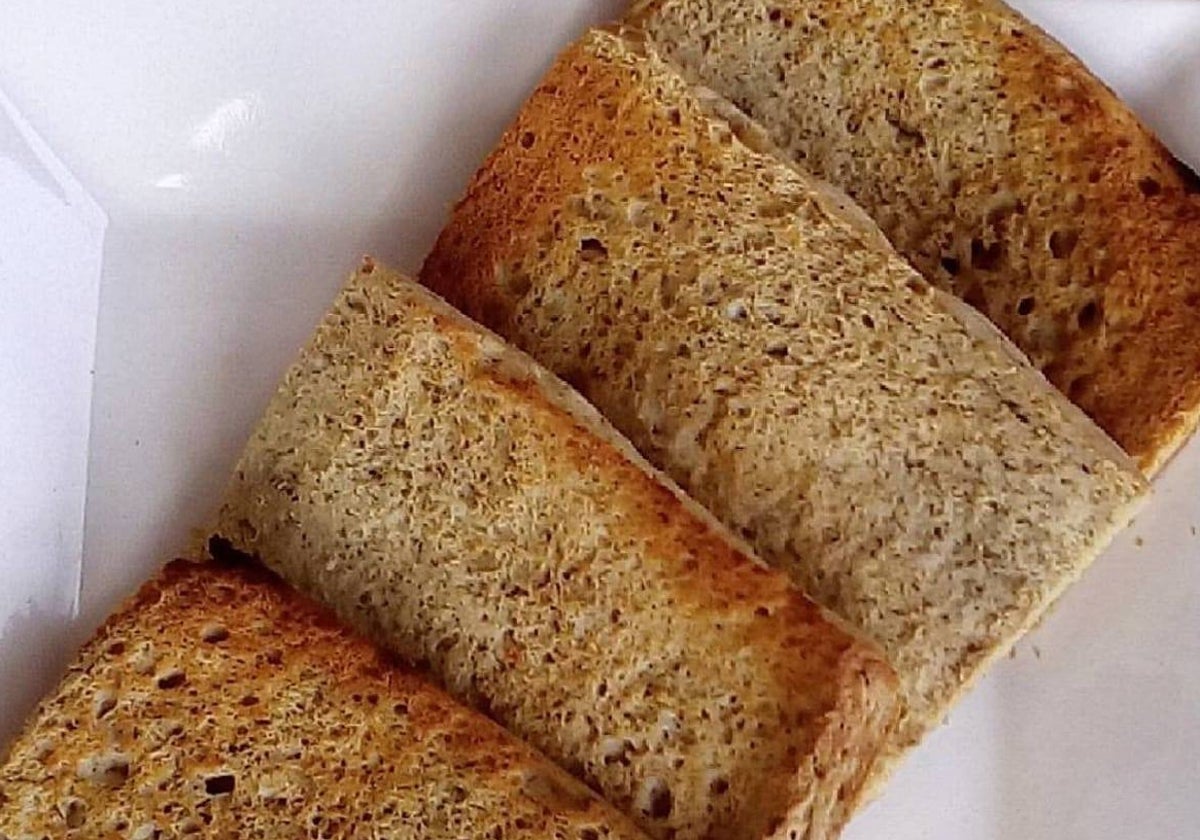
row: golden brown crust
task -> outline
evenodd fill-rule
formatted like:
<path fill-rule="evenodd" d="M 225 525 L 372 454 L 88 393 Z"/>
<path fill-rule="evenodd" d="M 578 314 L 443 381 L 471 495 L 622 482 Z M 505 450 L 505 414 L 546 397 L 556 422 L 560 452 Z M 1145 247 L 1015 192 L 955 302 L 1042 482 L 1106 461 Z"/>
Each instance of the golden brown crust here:
<path fill-rule="evenodd" d="M 1011 9 L 996 3 L 989 25 L 1000 33 L 1018 26 L 1028 36 L 1009 35 L 999 62 L 1008 93 L 1017 100 L 1042 103 L 1049 118 L 1036 140 L 1060 168 L 1060 185 L 1077 187 L 1086 198 L 1086 244 L 1102 245 L 1112 257 L 1088 265 L 1105 274 L 1094 284 L 1104 330 L 1077 330 L 1056 351 L 1046 369 L 1047 377 L 1066 392 L 1152 474 L 1160 468 L 1190 434 L 1200 416 L 1200 180 L 1173 156 L 1116 96 L 1063 47 Z M 1020 292 L 1035 294 L 1045 282 L 1035 269 L 1031 278 L 1005 278 Z M 1005 329 L 1021 335 L 1014 318 L 999 318 Z"/>
<path fill-rule="evenodd" d="M 86 646 L 58 689 L 43 702 L 0 766 L 0 835 L 71 837 L 213 836 L 242 838 L 419 836 L 457 838 L 576 836 L 637 838 L 643 835 L 596 796 L 493 723 L 459 705 L 413 672 L 402 669 L 261 568 L 175 561 L 108 620 Z"/>
<path fill-rule="evenodd" d="M 898 249 L 929 279 L 984 310 L 1058 387 L 1089 414 L 1150 473 L 1160 469 L 1200 419 L 1200 179 L 1172 155 L 1117 97 L 1064 48 L 1008 6 L 992 0 L 938 0 L 920 3 L 889 0 L 746 0 L 737 4 L 706 0 L 648 0 L 634 4 L 629 20 L 660 38 L 663 51 L 764 123 L 778 144 L 810 170 L 845 189 L 872 214 Z"/>
<path fill-rule="evenodd" d="M 1073 581 L 1130 515 L 1146 484 L 1126 456 L 975 311 L 921 280 L 866 221 L 826 186 L 775 160 L 745 121 L 682 80 L 659 57 L 614 33 L 592 32 L 562 55 L 472 182 L 422 270 L 422 280 L 575 384 L 635 445 L 814 597 L 884 643 L 910 696 L 909 712 L 891 746 L 896 755 L 939 722 L 960 693 Z"/>

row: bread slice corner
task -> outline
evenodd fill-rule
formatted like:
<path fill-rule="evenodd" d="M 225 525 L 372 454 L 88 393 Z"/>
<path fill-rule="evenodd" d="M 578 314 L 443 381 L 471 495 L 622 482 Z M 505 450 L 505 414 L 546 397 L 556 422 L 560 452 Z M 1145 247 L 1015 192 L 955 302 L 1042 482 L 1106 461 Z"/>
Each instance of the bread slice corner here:
<path fill-rule="evenodd" d="M 251 840 L 289 836 L 419 836 L 429 838 L 645 838 L 631 823 L 547 759 L 340 625 L 331 615 L 258 566 L 177 560 L 168 565 L 104 623 L 0 760 L 0 837 L 134 837 L 226 836 Z"/>

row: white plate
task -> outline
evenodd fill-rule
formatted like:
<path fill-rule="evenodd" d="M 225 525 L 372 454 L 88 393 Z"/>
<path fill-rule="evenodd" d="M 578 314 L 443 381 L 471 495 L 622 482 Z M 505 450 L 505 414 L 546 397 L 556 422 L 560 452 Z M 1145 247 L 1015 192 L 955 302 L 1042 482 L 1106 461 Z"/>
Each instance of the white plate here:
<path fill-rule="evenodd" d="M 279 376 L 361 253 L 370 251 L 407 269 L 416 268 L 458 193 L 555 52 L 587 23 L 618 11 L 621 0 L 506 0 L 309 2 L 212 0 L 6 1 L 0 8 L 0 88 L 16 107 L 0 110 L 0 577 L 0 737 L 7 737 L 90 629 L 210 512 L 234 457 Z M 1196 837 L 1200 816 L 1200 536 L 1200 442 L 1194 442 L 1164 473 L 1148 509 L 1010 660 L 1003 662 L 899 771 L 885 794 L 850 827 L 851 840 L 927 838 L 1045 840 Z M 1200 6 L 1191 2 L 1023 2 L 1021 6 L 1082 55 L 1187 161 L 1200 164 Z"/>

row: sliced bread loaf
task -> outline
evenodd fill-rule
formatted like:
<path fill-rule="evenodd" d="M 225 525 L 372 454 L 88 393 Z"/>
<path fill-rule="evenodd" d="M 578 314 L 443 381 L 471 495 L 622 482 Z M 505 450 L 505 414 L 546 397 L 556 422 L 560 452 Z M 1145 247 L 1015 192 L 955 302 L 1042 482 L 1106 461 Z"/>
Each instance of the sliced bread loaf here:
<path fill-rule="evenodd" d="M 1127 520 L 1145 482 L 1127 457 L 970 308 L 925 283 L 843 197 L 763 152 L 755 129 L 707 92 L 695 92 L 658 57 L 616 34 L 594 30 L 561 56 L 473 181 L 425 265 L 422 280 L 577 386 L 638 448 L 815 598 L 883 642 L 907 689 L 910 712 L 892 745 L 898 753 L 940 721 L 960 691 L 1035 620 Z"/>
<path fill-rule="evenodd" d="M 177 561 L 169 565 L 100 629 L 0 761 L 0 838 L 112 838 L 221 837 L 254 840 L 281 838 L 544 838 L 644 838 L 624 817 L 541 755 L 419 677 L 382 657 L 372 645 L 337 624 L 332 616 L 255 566 L 231 567 Z"/>
<path fill-rule="evenodd" d="M 831 837 L 843 823 L 897 713 L 895 677 L 876 648 L 831 622 L 783 576 L 753 559 L 702 509 L 662 481 L 585 401 L 546 371 L 409 280 L 369 264 L 351 280 L 278 391 L 238 465 L 215 533 L 264 562 L 406 658 L 427 664 L 452 693 L 474 704 L 585 780 L 656 836 L 682 838 Z"/>
<path fill-rule="evenodd" d="M 1200 420 L 1200 180 L 1166 150 L 1126 107 L 1069 52 L 1002 2 L 983 0 L 641 0 L 629 13 L 688 74 L 729 98 L 763 125 L 791 159 L 847 191 L 875 219 L 900 252 L 930 281 L 981 309 L 1064 391 L 1150 472 L 1161 466 Z"/>

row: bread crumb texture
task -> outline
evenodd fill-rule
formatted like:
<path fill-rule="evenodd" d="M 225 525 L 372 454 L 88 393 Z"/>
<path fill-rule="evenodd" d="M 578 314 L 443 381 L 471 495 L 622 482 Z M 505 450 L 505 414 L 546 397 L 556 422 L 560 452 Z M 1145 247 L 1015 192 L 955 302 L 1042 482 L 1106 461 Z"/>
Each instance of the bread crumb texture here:
<path fill-rule="evenodd" d="M 384 659 L 372 645 L 338 625 L 332 616 L 261 570 L 175 561 L 97 632 L 53 693 L 42 702 L 0 766 L 0 837 L 15 840 L 59 838 L 376 838 L 541 838 L 561 840 L 644 837 L 633 825 L 565 772 L 476 712 L 464 708 L 422 678 Z"/>
<path fill-rule="evenodd" d="M 982 310 L 1067 394 L 1150 472 L 1162 465 L 1200 419 L 1200 179 L 1166 150 L 1122 102 L 1071 54 L 1017 12 L 994 0 L 648 0 L 630 10 L 630 20 L 646 29 L 668 56 L 759 120 L 791 159 L 842 188 L 868 211 L 896 247 L 927 279 Z"/>
<path fill-rule="evenodd" d="M 909 712 L 892 747 L 899 752 L 941 721 L 954 698 L 1042 612 L 1127 519 L 1145 483 L 1127 458 L 970 308 L 925 283 L 842 197 L 766 153 L 754 129 L 718 117 L 711 93 L 693 91 L 655 55 L 611 32 L 593 31 L 560 58 L 472 183 L 423 270 L 423 280 L 576 385 L 647 456 L 813 597 L 883 643 L 907 690 Z"/>
<path fill-rule="evenodd" d="M 274 399 L 239 464 L 216 530 L 238 549 L 253 554 L 406 658 L 426 664 L 455 695 L 479 707 L 594 787 L 654 835 L 667 838 L 829 837 L 843 823 L 897 711 L 895 677 L 876 648 L 833 623 L 782 576 L 735 548 L 722 527 L 654 476 L 590 406 L 557 379 L 411 281 L 377 266 L 353 277 Z"/>

